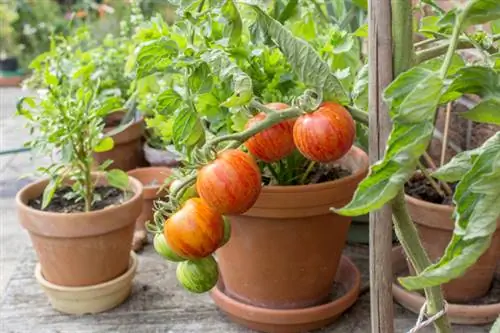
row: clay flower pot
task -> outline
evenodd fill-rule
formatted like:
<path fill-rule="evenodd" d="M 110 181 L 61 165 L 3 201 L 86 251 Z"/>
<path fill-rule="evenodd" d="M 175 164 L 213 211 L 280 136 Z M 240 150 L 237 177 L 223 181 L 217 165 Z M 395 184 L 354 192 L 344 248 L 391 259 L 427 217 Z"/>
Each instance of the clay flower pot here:
<path fill-rule="evenodd" d="M 128 174 L 141 182 L 143 186 L 143 203 L 141 215 L 137 218 L 136 222 L 133 245 L 133 250 L 139 250 L 143 244 L 147 242 L 147 234 L 145 226 L 145 222 L 153 220 L 153 209 L 154 203 L 157 199 L 166 195 L 166 190 L 160 191 L 165 181 L 171 174 L 171 169 L 166 167 L 146 167 L 144 168 L 140 168 L 128 171 Z"/>
<path fill-rule="evenodd" d="M 136 219 L 140 215 L 142 208 L 142 186 L 139 181 L 130 177 L 130 189 L 133 193 L 131 198 L 122 204 L 95 211 L 80 213 L 59 213 L 42 211 L 28 206 L 28 201 L 37 197 L 42 193 L 48 183 L 47 179 L 42 180 L 29 184 L 19 191 L 16 197 L 16 202 L 20 223 L 28 232 L 41 265 L 43 277 L 49 282 L 60 286 L 75 287 L 95 285 L 112 280 L 126 272 L 129 264 L 132 237 Z M 105 178 L 93 175 L 97 178 L 97 185 L 107 185 Z"/>
<path fill-rule="evenodd" d="M 144 154 L 142 150 L 142 137 L 144 130 L 144 120 L 142 116 L 120 132 L 111 136 L 114 142 L 114 147 L 109 151 L 94 153 L 94 157 L 97 163 L 101 164 L 107 160 L 112 160 L 113 162 L 109 168 L 117 168 L 126 171 L 134 169 L 144 163 Z M 125 113 L 126 112 L 114 112 L 107 117 L 106 118 L 106 124 L 108 124 L 103 131 L 106 133 L 112 131 L 118 126 Z"/>
<path fill-rule="evenodd" d="M 330 211 L 331 207 L 342 207 L 350 201 L 359 182 L 366 176 L 369 164 L 367 155 L 359 148 L 354 147 L 339 163 L 352 171 L 352 175 L 333 181 L 318 184 L 298 186 L 265 186 L 254 206 L 246 214 L 230 217 L 232 232 L 230 241 L 216 253 L 226 295 L 237 301 L 262 308 L 283 309 L 293 309 L 317 306 L 329 300 L 349 228 L 351 218 L 337 215 Z"/>
<path fill-rule="evenodd" d="M 180 157 L 178 153 L 172 147 L 168 147 L 164 150 L 154 148 L 150 146 L 145 141 L 143 148 L 146 161 L 152 166 L 158 166 L 175 167 L 179 166 L 180 161 Z"/>
<path fill-rule="evenodd" d="M 448 244 L 451 239 L 454 227 L 454 222 L 452 218 L 453 210 L 453 206 L 435 204 L 420 200 L 407 195 L 406 200 L 411 217 L 417 227 L 422 243 L 430 258 L 433 262 L 437 261 L 443 255 Z M 497 263 L 500 258 L 500 220 L 493 236 L 491 246 L 468 271 L 463 276 L 452 281 L 442 286 L 445 298 L 448 302 L 464 303 L 486 295 L 490 289 L 495 273 Z M 413 268 L 408 264 L 411 272 L 413 272 Z"/>

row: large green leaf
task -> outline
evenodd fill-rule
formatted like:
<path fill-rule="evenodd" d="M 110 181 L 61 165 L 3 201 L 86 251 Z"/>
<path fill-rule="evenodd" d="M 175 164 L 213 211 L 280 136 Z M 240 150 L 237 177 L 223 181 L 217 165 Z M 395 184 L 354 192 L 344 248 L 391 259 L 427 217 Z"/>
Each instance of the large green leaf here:
<path fill-rule="evenodd" d="M 447 94 L 453 93 L 474 94 L 484 97 L 493 96 L 500 96 L 500 74 L 493 69 L 488 67 L 474 66 L 469 67 L 465 67 L 458 71 L 454 76 L 452 82 L 447 90 Z"/>
<path fill-rule="evenodd" d="M 466 118 L 477 122 L 486 123 L 500 125 L 500 98 L 493 98 L 493 97 L 481 101 L 475 106 L 467 112 L 460 114 Z"/>
<path fill-rule="evenodd" d="M 241 39 L 242 30 L 242 26 L 243 26 L 241 17 L 237 8 L 233 0 L 226 0 L 221 8 L 221 12 L 227 21 L 224 28 L 224 32 L 226 36 L 228 36 L 229 40 L 231 44 L 237 44 Z"/>
<path fill-rule="evenodd" d="M 201 62 L 203 63 L 198 64 L 192 73 L 188 76 L 188 85 L 190 89 L 193 94 L 201 94 L 209 92 L 212 88 L 213 79 L 211 75 L 209 66 L 205 62 Z"/>
<path fill-rule="evenodd" d="M 493 138 L 483 145 L 481 153 L 475 160 L 471 168 L 463 177 L 457 186 L 453 200 L 456 206 L 455 211 L 455 230 L 451 241 L 439 262 L 428 267 L 419 276 L 400 278 L 401 284 L 406 288 L 412 290 L 425 288 L 440 285 L 463 275 L 470 266 L 477 262 L 480 256 L 489 248 L 492 236 L 496 229 L 498 219 L 500 215 L 500 185 L 500 136 L 498 132 Z"/>
<path fill-rule="evenodd" d="M 490 21 L 495 20 L 500 18 L 500 1 L 496 0 L 473 0 L 473 3 L 469 9 L 466 19 L 464 23 L 464 28 L 470 25 L 476 25 L 486 23 Z"/>
<path fill-rule="evenodd" d="M 339 80 L 331 71 L 327 63 L 323 61 L 313 47 L 303 40 L 295 37 L 291 32 L 278 22 L 265 13 L 259 6 L 251 5 L 252 8 L 257 12 L 259 25 L 264 28 L 268 36 L 277 44 L 300 79 L 305 84 L 313 88 L 323 89 L 325 99 L 337 101 L 342 104 L 349 103 L 349 98 L 344 88 Z"/>
<path fill-rule="evenodd" d="M 129 185 L 129 177 L 125 171 L 118 169 L 114 169 L 107 172 L 106 173 L 106 178 L 109 184 L 109 185 L 122 190 L 122 191 L 126 191 L 128 189 Z"/>
<path fill-rule="evenodd" d="M 389 103 L 393 126 L 384 158 L 372 166 L 368 177 L 360 183 L 352 201 L 347 206 L 335 211 L 342 215 L 351 216 L 362 215 L 379 208 L 394 197 L 414 171 L 418 160 L 429 144 L 434 130 L 433 122 L 436 110 L 442 93 L 443 83 L 437 72 L 419 67 L 415 67 L 399 76 L 387 88 L 384 95 L 385 100 Z"/>
<path fill-rule="evenodd" d="M 137 65 L 137 75 L 139 79 L 157 71 L 165 70 L 172 62 L 172 57 L 176 56 L 178 52 L 178 46 L 174 41 L 166 37 L 161 37 L 161 38 L 143 43 L 139 47 L 136 59 Z"/>
<path fill-rule="evenodd" d="M 219 77 L 222 81 L 232 79 L 234 94 L 222 104 L 222 106 L 231 107 L 246 105 L 251 99 L 253 95 L 252 79 L 244 72 L 229 58 L 228 54 L 221 50 L 213 49 L 203 54 L 202 58 L 211 68 L 214 74 Z"/>
<path fill-rule="evenodd" d="M 161 114 L 166 115 L 170 114 L 176 111 L 182 102 L 182 98 L 174 89 L 170 88 L 157 95 L 157 101 L 156 108 Z"/>
<path fill-rule="evenodd" d="M 204 142 L 205 138 L 205 133 L 203 125 L 199 116 L 195 111 L 189 108 L 187 108 L 180 111 L 174 119 L 172 139 L 177 149 L 180 150 L 185 147 L 189 150 L 193 147 Z"/>

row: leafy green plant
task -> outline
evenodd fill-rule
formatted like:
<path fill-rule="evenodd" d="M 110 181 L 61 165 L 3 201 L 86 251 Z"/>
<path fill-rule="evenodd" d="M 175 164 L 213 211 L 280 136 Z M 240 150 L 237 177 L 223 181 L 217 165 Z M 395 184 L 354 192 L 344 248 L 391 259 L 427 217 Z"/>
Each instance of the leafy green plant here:
<path fill-rule="evenodd" d="M 18 16 L 17 13 L 14 9 L 14 5 L 13 1 L 0 4 L 0 39 L 2 42 L 0 46 L 0 59 L 3 59 L 9 56 L 18 56 L 19 50 L 16 44 L 17 34 L 13 24 L 17 20 Z"/>
<path fill-rule="evenodd" d="M 102 134 L 104 126 L 103 117 L 109 112 L 114 103 L 96 99 L 99 83 L 93 88 L 86 86 L 76 86 L 49 72 L 46 67 L 45 76 L 45 81 L 49 83 L 47 95 L 41 96 L 38 105 L 33 98 L 23 98 L 18 105 L 17 114 L 25 117 L 28 121 L 28 127 L 35 138 L 26 145 L 36 152 L 43 154 L 51 154 L 55 151 L 60 152 L 60 159 L 47 167 L 39 167 L 38 171 L 48 176 L 50 180 L 43 193 L 42 210 L 48 206 L 57 190 L 70 182 L 72 191 L 65 195 L 67 199 L 83 200 L 85 204 L 85 211 L 90 211 L 94 202 L 99 199 L 94 190 L 96 185 L 93 177 L 94 167 L 93 152 L 102 152 L 113 148 L 113 139 Z M 104 173 L 110 185 L 125 191 L 128 186 L 128 176 L 121 170 L 105 171 L 112 161 L 108 161 L 97 167 L 95 171 Z"/>

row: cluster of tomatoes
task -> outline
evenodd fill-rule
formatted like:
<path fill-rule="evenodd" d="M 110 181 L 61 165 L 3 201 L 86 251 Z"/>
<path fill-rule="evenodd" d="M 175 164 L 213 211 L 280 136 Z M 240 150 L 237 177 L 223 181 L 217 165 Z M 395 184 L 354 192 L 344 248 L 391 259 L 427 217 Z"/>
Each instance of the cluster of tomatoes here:
<path fill-rule="evenodd" d="M 230 236 L 230 225 L 223 215 L 232 215 L 243 214 L 253 206 L 261 192 L 261 176 L 259 168 L 253 156 L 267 163 L 278 161 L 297 149 L 310 160 L 321 162 L 335 161 L 347 153 L 353 144 L 355 136 L 355 124 L 349 112 L 339 104 L 325 101 L 315 112 L 305 114 L 295 119 L 285 120 L 256 134 L 244 144 L 250 154 L 236 149 L 226 150 L 219 154 L 215 160 L 201 168 L 198 172 L 196 187 L 197 197 L 188 199 L 179 210 L 167 219 L 164 226 L 164 233 L 155 236 L 155 249 L 169 260 L 180 262 L 177 268 L 177 277 L 183 286 L 190 291 L 199 293 L 208 291 L 217 283 L 218 275 L 217 264 L 212 254 L 227 242 Z M 254 126 L 266 118 L 265 113 L 260 113 L 248 121 L 246 128 Z M 271 103 L 266 106 L 277 111 L 287 109 L 288 105 L 280 103 Z"/>

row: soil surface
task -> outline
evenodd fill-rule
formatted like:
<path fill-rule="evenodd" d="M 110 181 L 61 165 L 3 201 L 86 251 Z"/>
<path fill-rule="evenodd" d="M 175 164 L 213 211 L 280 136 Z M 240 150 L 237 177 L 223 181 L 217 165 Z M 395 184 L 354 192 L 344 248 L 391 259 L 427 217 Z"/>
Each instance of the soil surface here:
<path fill-rule="evenodd" d="M 415 174 L 405 185 L 405 193 L 415 198 L 425 201 L 437 204 L 450 205 L 452 204 L 452 196 L 454 192 L 455 188 L 455 184 L 449 184 L 452 190 L 452 195 L 443 197 L 434 189 L 429 181 L 421 174 Z M 440 182 L 437 179 L 436 182 Z"/>
<path fill-rule="evenodd" d="M 326 164 L 316 164 L 316 165 L 311 172 L 305 184 L 313 184 L 325 182 L 332 181 L 346 177 L 352 175 L 351 171 L 339 165 L 333 165 L 333 166 Z"/>
<path fill-rule="evenodd" d="M 68 195 L 73 192 L 70 187 L 62 187 L 56 191 L 50 204 L 43 210 L 45 211 L 61 213 L 71 213 L 84 212 L 85 209 L 83 200 L 76 201 L 74 198 L 68 198 Z M 100 210 L 113 205 L 118 205 L 125 201 L 125 196 L 124 192 L 114 187 L 108 186 L 95 187 L 95 194 L 99 199 L 94 202 L 92 206 L 92 211 Z M 29 206 L 36 209 L 41 210 L 42 200 L 42 194 L 40 196 L 27 202 Z"/>

